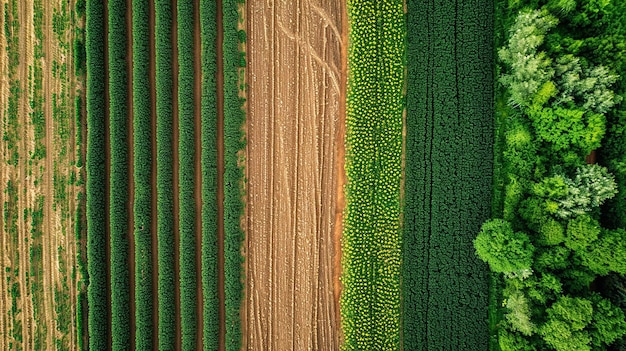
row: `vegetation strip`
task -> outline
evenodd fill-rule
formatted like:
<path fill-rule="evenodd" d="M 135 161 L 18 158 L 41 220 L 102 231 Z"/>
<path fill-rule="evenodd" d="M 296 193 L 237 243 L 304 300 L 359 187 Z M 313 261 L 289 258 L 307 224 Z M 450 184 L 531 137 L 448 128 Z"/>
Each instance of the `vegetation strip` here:
<path fill-rule="evenodd" d="M 240 2 L 243 10 L 243 0 L 222 0 L 223 48 L 224 149 L 224 254 L 225 334 L 225 350 L 230 351 L 240 350 L 242 338 L 240 312 L 243 290 L 242 273 L 243 258 L 241 254 L 241 246 L 244 234 L 240 224 L 244 209 L 243 194 L 244 173 L 239 163 L 239 153 L 245 146 L 245 137 L 242 127 L 245 121 L 245 112 L 242 108 L 243 100 L 240 96 L 239 73 L 245 66 L 245 58 L 239 50 L 238 29 Z"/>
<path fill-rule="evenodd" d="M 170 0 L 156 0 L 155 5 L 155 47 L 156 69 L 157 155 L 157 177 L 158 255 L 158 312 L 159 316 L 158 329 L 158 350 L 173 350 L 175 345 L 176 325 L 174 277 L 174 231 L 173 183 L 172 112 L 172 101 L 173 97 L 172 86 L 173 71 L 172 66 L 172 44 L 171 39 L 172 31 L 172 9 Z"/>
<path fill-rule="evenodd" d="M 197 327 L 196 264 L 196 220 L 194 192 L 195 188 L 195 133 L 201 132 L 193 130 L 195 126 L 194 81 L 194 11 L 193 0 L 178 0 L 177 5 L 178 27 L 177 31 L 178 41 L 178 89 L 179 145 L 179 199 L 180 203 L 178 216 L 179 220 L 180 244 L 180 287 L 182 343 L 182 350 L 195 350 L 196 346 Z"/>
<path fill-rule="evenodd" d="M 405 43 L 406 33 L 403 4 L 401 0 L 374 1 L 368 0 L 349 0 L 348 5 L 349 32 L 346 148 L 346 204 L 342 247 L 343 259 L 341 308 L 344 337 L 343 350 L 397 350 L 400 346 L 400 195 L 402 140 L 402 115 L 404 108 Z"/>
<path fill-rule="evenodd" d="M 105 23 L 103 2 L 89 1 L 86 8 L 86 60 L 89 73 L 87 77 L 87 158 L 86 165 L 87 187 L 87 236 L 88 246 L 87 253 L 88 259 L 87 264 L 89 276 L 88 295 L 88 312 L 89 350 L 106 350 L 109 344 L 108 310 L 107 297 L 107 269 L 106 248 L 108 244 L 106 240 L 106 220 L 105 211 L 106 201 L 105 154 L 101 151 L 105 149 L 105 127 L 104 122 L 106 118 L 105 83 Z"/>
<path fill-rule="evenodd" d="M 496 170 L 503 182 L 502 191 L 496 192 L 494 218 L 485 222 L 475 242 L 476 251 L 498 277 L 503 289 L 491 309 L 497 323 L 498 343 L 493 350 L 609 350 L 622 348 L 626 328 L 623 293 L 617 293 L 624 285 L 623 279 L 611 279 L 626 273 L 625 244 L 626 233 L 619 220 L 624 219 L 619 200 L 605 207 L 599 207 L 618 192 L 621 173 L 615 166 L 624 156 L 618 155 L 624 126 L 622 100 L 624 91 L 616 73 L 624 74 L 626 51 L 623 45 L 626 3 L 549 1 L 542 7 L 531 1 L 510 2 L 498 1 L 495 6 L 499 17 L 496 39 L 500 47 L 498 51 L 496 102 L 499 139 L 495 142 L 502 154 Z M 589 164 L 604 138 L 606 142 L 599 159 L 608 164 L 618 180 L 604 167 Z"/>
<path fill-rule="evenodd" d="M 217 53 L 221 51 L 216 47 L 217 39 L 217 6 L 216 1 L 208 0 L 200 0 L 199 14 L 201 33 L 201 44 L 202 74 L 195 77 L 202 76 L 201 111 L 201 158 L 202 178 L 201 182 L 202 192 L 202 244 L 201 261 L 203 301 L 203 350 L 209 351 L 218 349 L 220 325 L 218 291 L 218 266 L 217 237 L 218 219 L 217 184 L 218 174 L 217 155 L 218 151 L 216 126 L 218 117 L 217 104 L 218 92 L 215 78 L 217 74 Z"/>
<path fill-rule="evenodd" d="M 472 239 L 482 223 L 490 214 L 493 124 L 492 91 L 490 87 L 492 80 L 492 7 L 489 1 L 482 0 L 462 1 L 451 0 L 434 2 L 407 1 L 408 52 L 406 166 L 403 248 L 403 345 L 408 350 L 441 350 L 445 349 L 486 350 L 488 342 L 487 310 L 489 276 L 485 266 L 472 253 Z"/>
<path fill-rule="evenodd" d="M 153 309 L 157 307 L 153 305 L 153 279 L 152 252 L 152 235 L 153 221 L 151 209 L 153 196 L 151 183 L 152 179 L 152 104 L 150 90 L 150 59 L 149 0 L 133 0 L 132 4 L 133 24 L 133 97 L 134 163 L 133 167 L 134 171 L 135 189 L 133 209 L 134 217 L 135 263 L 135 288 L 136 344 L 137 350 L 149 350 L 153 348 Z"/>
<path fill-rule="evenodd" d="M 128 149 L 126 125 L 128 117 L 126 55 L 127 41 L 126 22 L 126 0 L 108 0 L 108 8 L 109 96 L 109 124 L 110 128 L 109 143 L 111 148 L 110 171 L 110 239 L 111 255 L 110 259 L 111 273 L 111 318 L 112 350 L 128 350 L 130 346 L 129 299 L 128 244 L 127 240 L 128 218 L 127 204 L 128 200 Z"/>

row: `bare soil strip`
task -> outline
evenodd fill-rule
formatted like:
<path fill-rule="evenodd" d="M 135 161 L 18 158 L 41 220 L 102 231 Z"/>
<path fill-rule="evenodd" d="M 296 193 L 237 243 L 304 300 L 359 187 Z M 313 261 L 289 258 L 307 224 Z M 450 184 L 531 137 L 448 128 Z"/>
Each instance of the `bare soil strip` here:
<path fill-rule="evenodd" d="M 172 16 L 172 27 L 171 32 L 172 54 L 172 66 L 173 70 L 172 83 L 172 137 L 173 187 L 173 201 L 174 221 L 173 226 L 174 248 L 174 271 L 175 293 L 175 316 L 176 339 L 175 346 L 176 350 L 181 350 L 182 342 L 180 299 L 180 243 L 179 220 L 179 151 L 178 147 L 179 143 L 178 88 L 178 76 L 179 72 L 178 59 L 177 31 L 178 25 L 177 16 L 177 4 L 176 0 L 171 0 Z"/>
<path fill-rule="evenodd" d="M 56 283 L 60 283 L 59 274 L 59 263 L 57 258 L 58 236 L 63 232 L 57 232 L 57 227 L 55 212 L 53 208 L 55 191 L 53 181 L 55 159 L 58 155 L 54 142 L 55 126 L 53 119 L 53 91 L 58 94 L 58 90 L 53 85 L 53 73 L 51 68 L 53 60 L 55 59 L 51 44 L 54 39 L 52 28 L 52 15 L 55 1 L 47 1 L 43 12 L 43 53 L 44 57 L 42 61 L 43 81 L 43 100 L 45 119 L 45 138 L 44 143 L 46 151 L 44 174 L 44 185 L 41 190 L 45 198 L 44 207 L 44 219 L 42 228 L 43 268 L 43 290 L 41 294 L 44 302 L 43 319 L 47 325 L 45 346 L 52 347 L 56 338 L 57 323 L 55 309 Z"/>
<path fill-rule="evenodd" d="M 195 162 L 194 167 L 195 179 L 194 183 L 195 211 L 196 216 L 195 221 L 196 258 L 197 309 L 197 323 L 196 350 L 203 350 L 203 327 L 204 323 L 203 304 L 202 275 L 202 171 L 201 167 L 202 151 L 201 99 L 202 93 L 201 46 L 200 13 L 200 0 L 194 0 L 194 87 L 194 115 L 195 129 L 194 133 L 195 141 Z"/>
<path fill-rule="evenodd" d="M 7 105 L 7 99 L 9 92 L 8 81 L 9 79 L 7 47 L 7 42 L 4 34 L 0 34 L 0 131 L 0 135 L 4 135 L 6 128 L 6 117 L 5 109 Z M 0 311 L 6 312 L 0 314 L 0 333 L 3 337 L 0 340 L 0 349 L 4 350 L 8 349 L 6 343 L 10 342 L 9 325 L 9 307 L 7 303 L 9 290 L 5 272 L 0 272 Z M 0 217 L 0 250 L 6 253 L 0 256 L 0 267 L 5 267 L 10 266 L 6 251 L 7 239 L 9 233 L 6 229 L 6 225 L 4 213 L 4 205 L 7 200 L 5 195 L 5 191 L 0 191 L 0 203 L 3 213 Z M 3 165 L 0 168 L 0 189 L 7 189 L 6 178 L 6 162 L 5 158 L 8 152 L 6 142 L 0 145 L 0 161 Z M 8 23 L 9 19 L 5 15 L 5 11 L 0 11 L 0 24 Z M 4 1 L 0 1 L 1 8 L 4 8 Z"/>
<path fill-rule="evenodd" d="M 18 213 L 22 213 L 29 208 L 32 203 L 28 198 L 33 198 L 27 195 L 26 189 L 34 189 L 33 181 L 28 179 L 26 166 L 31 148 L 27 141 L 33 139 L 28 129 L 32 127 L 26 117 L 31 111 L 28 105 L 29 92 L 28 79 L 28 67 L 33 65 L 33 52 L 34 30 L 32 25 L 33 11 L 33 3 L 18 3 L 19 20 L 20 26 L 19 42 L 20 64 L 17 69 L 19 74 L 21 93 L 19 111 L 21 130 L 19 153 L 20 161 L 15 179 L 18 189 Z M 26 274 L 30 269 L 28 258 L 28 251 L 23 249 L 30 245 L 24 245 L 20 251 L 21 244 L 13 248 L 19 254 L 19 279 L 21 300 L 17 303 L 18 308 L 22 310 L 22 327 L 23 349 L 33 348 L 34 325 L 33 321 L 34 317 L 32 298 L 30 290 L 30 284 L 27 283 Z M 18 220 L 18 243 L 24 243 L 29 237 L 25 234 L 31 231 L 26 221 Z"/>
<path fill-rule="evenodd" d="M 248 217 L 246 243 L 247 284 L 246 289 L 246 346 L 248 350 L 334 350 L 339 348 L 339 331 L 336 297 L 336 262 L 339 255 L 335 228 L 338 210 L 337 191 L 341 184 L 337 162 L 343 142 L 341 126 L 344 41 L 344 3 L 328 0 L 298 0 L 276 3 L 269 0 L 248 0 L 248 75 L 249 91 L 247 127 L 247 141 Z"/>
<path fill-rule="evenodd" d="M 127 74 L 128 78 L 127 89 L 128 114 L 127 118 L 128 144 L 128 207 L 128 227 L 127 231 L 128 235 L 127 239 L 128 243 L 129 255 L 128 261 L 129 265 L 129 292 L 130 318 L 129 322 L 130 332 L 130 346 L 131 350 L 135 350 L 136 327 L 135 302 L 135 286 L 136 282 L 135 273 L 135 251 L 134 228 L 134 212 L 133 212 L 135 188 L 134 179 L 134 141 L 133 137 L 134 133 L 133 114 L 133 64 L 132 59 L 133 55 L 132 46 L 133 41 L 132 22 L 132 0 L 127 0 L 126 23 L 127 31 Z"/>
<path fill-rule="evenodd" d="M 336 152 L 335 161 L 337 178 L 336 197 L 335 223 L 333 247 L 335 251 L 333 273 L 333 280 L 335 307 L 335 316 L 337 329 L 339 330 L 339 343 L 341 344 L 343 337 L 341 327 L 340 299 L 342 287 L 340 280 L 342 268 L 341 263 L 342 252 L 341 241 L 343 226 L 343 213 L 345 206 L 345 197 L 344 186 L 347 181 L 347 177 L 345 167 L 346 100 L 347 79 L 348 71 L 347 65 L 348 45 L 348 23 L 347 10 L 344 5 L 342 9 L 341 24 L 341 57 L 341 66 L 340 89 L 338 125 L 336 132 Z"/>
<path fill-rule="evenodd" d="M 224 173 L 225 169 L 224 160 L 224 89 L 223 62 L 223 9 L 222 0 L 217 0 L 217 6 L 216 20 L 217 30 L 216 42 L 217 72 L 216 80 L 217 100 L 217 122 L 216 124 L 217 132 L 217 217 L 218 215 L 217 225 L 218 291 L 219 311 L 218 309 L 219 325 L 219 330 L 218 349 L 221 351 L 225 350 L 226 327 L 225 314 L 225 277 L 224 266 L 225 268 L 224 245 L 225 236 L 224 227 Z"/>
<path fill-rule="evenodd" d="M 155 6 L 154 1 L 149 1 L 150 62 L 149 66 L 150 76 L 151 111 L 152 131 L 151 135 L 152 159 L 152 194 L 151 217 L 152 253 L 152 267 L 153 279 L 152 283 L 153 299 L 153 349 L 158 349 L 158 253 L 158 246 L 157 223 L 158 218 L 157 205 L 157 154 L 156 135 L 157 131 L 156 122 L 156 63 L 155 32 Z"/>

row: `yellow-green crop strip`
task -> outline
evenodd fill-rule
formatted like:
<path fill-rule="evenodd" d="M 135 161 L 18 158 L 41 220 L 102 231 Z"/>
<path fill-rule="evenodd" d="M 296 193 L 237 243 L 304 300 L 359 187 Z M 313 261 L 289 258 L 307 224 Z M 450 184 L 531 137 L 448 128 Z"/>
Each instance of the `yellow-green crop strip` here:
<path fill-rule="evenodd" d="M 402 138 L 404 99 L 403 91 L 405 70 L 406 27 L 402 0 L 348 0 L 349 34 L 347 106 L 346 163 L 347 179 L 343 237 L 342 241 L 343 261 L 341 309 L 343 331 L 345 336 L 343 350 L 398 350 L 400 343 L 400 275 L 401 247 L 400 224 L 400 196 L 402 172 Z"/>

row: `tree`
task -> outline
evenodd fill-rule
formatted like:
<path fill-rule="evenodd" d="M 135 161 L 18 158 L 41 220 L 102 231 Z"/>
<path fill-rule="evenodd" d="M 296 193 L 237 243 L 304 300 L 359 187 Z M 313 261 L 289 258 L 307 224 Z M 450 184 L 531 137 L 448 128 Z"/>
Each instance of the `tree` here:
<path fill-rule="evenodd" d="M 591 338 L 588 331 L 584 330 L 592 321 L 593 311 L 592 302 L 584 298 L 564 296 L 558 299 L 551 307 L 546 310 L 548 318 L 545 324 L 540 327 L 540 333 L 546 343 L 558 351 L 587 351 L 591 350 Z"/>
<path fill-rule="evenodd" d="M 604 167 L 593 164 L 577 168 L 575 179 L 566 179 L 568 190 L 568 195 L 556 201 L 559 203 L 559 208 L 556 214 L 562 218 L 570 218 L 576 215 L 581 215 L 592 210 L 617 194 L 617 187 L 613 176 Z"/>
<path fill-rule="evenodd" d="M 626 334 L 626 323 L 623 310 L 617 306 L 613 305 L 610 301 L 596 294 L 591 298 L 594 304 L 593 319 L 591 330 L 592 343 L 594 346 L 601 347 L 608 345 L 612 343 Z"/>
<path fill-rule="evenodd" d="M 545 53 L 537 51 L 544 40 L 546 33 L 558 23 L 557 19 L 546 11 L 535 10 L 535 11 L 524 10 L 520 12 L 510 30 L 510 38 L 507 46 L 499 50 L 498 54 L 501 60 L 510 67 L 510 73 L 501 75 L 500 81 L 509 91 L 511 95 L 509 101 L 513 106 L 528 106 L 532 98 L 542 86 L 554 76 L 554 70 L 551 66 L 551 60 Z"/>
<path fill-rule="evenodd" d="M 597 239 L 601 230 L 600 223 L 586 214 L 584 215 L 578 216 L 568 221 L 567 229 L 566 233 L 565 246 L 575 251 L 579 251 L 585 249 L 593 242 Z"/>
<path fill-rule="evenodd" d="M 596 274 L 602 275 L 606 275 L 610 272 L 626 274 L 626 230 L 622 229 L 611 230 L 603 229 L 597 240 L 590 244 L 587 248 L 576 253 L 581 260 L 583 265 L 587 267 Z"/>
<path fill-rule="evenodd" d="M 492 271 L 496 272 L 513 274 L 520 273 L 525 270 L 530 270 L 534 248 L 526 234 L 521 232 L 514 232 L 511 223 L 501 219 L 493 219 L 484 223 L 480 232 L 474 242 L 474 246 L 479 257 L 484 261 L 488 263 Z"/>

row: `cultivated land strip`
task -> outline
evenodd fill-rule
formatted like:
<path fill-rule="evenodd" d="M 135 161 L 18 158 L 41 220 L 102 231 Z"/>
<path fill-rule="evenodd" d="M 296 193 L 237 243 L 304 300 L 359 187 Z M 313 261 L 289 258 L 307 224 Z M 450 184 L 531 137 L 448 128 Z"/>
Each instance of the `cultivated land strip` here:
<path fill-rule="evenodd" d="M 224 158 L 224 70 L 223 29 L 223 0 L 216 0 L 216 26 L 217 30 L 216 39 L 216 85 L 217 99 L 216 104 L 217 110 L 215 128 L 216 128 L 217 172 L 216 186 L 217 214 L 217 291 L 219 307 L 218 310 L 219 328 L 218 333 L 218 350 L 225 350 L 226 344 L 226 322 L 225 299 L 225 254 L 224 201 L 224 173 L 225 171 Z"/>
<path fill-rule="evenodd" d="M 32 190 L 27 193 L 26 189 L 34 189 L 33 177 L 26 177 L 27 173 L 26 167 L 29 153 L 32 149 L 27 141 L 32 139 L 29 122 L 26 118 L 31 112 L 28 101 L 30 93 L 28 69 L 34 63 L 33 52 L 33 42 L 34 30 L 32 21 L 33 17 L 33 3 L 26 4 L 19 2 L 18 8 L 20 28 L 20 35 L 19 48 L 21 59 L 18 68 L 21 95 L 19 101 L 19 108 L 18 121 L 20 128 L 19 166 L 14 180 L 18 188 L 18 200 L 17 217 L 30 207 L 33 195 Z M 21 298 L 17 304 L 22 310 L 22 340 L 24 349 L 32 348 L 34 339 L 34 309 L 31 291 L 32 282 L 26 280 L 26 275 L 30 270 L 28 258 L 29 254 L 23 250 L 27 245 L 20 244 L 31 238 L 25 234 L 30 232 L 30 226 L 23 220 L 18 220 L 18 240 L 12 250 L 18 253 L 19 267 L 19 275 Z M 43 328 L 45 324 L 43 322 L 38 328 Z"/>
<path fill-rule="evenodd" d="M 493 154 L 493 51 L 492 2 L 484 0 L 408 1 L 408 59 L 406 170 L 403 247 L 403 339 L 405 350 L 484 350 L 488 348 L 488 271 L 475 255 L 472 243 L 484 220 L 489 217 L 491 210 Z"/>
<path fill-rule="evenodd" d="M 132 4 L 132 0 L 127 0 L 126 8 L 127 58 L 127 92 L 128 114 L 127 119 L 128 165 L 127 171 L 128 187 L 128 202 L 127 206 L 128 216 L 128 227 L 127 231 L 129 280 L 129 305 L 130 351 L 135 349 L 136 328 L 135 301 L 135 258 L 134 221 L 134 215 L 133 208 L 135 191 L 134 168 L 133 156 L 134 154 L 134 137 L 133 109 L 134 105 L 133 88 L 133 64 L 132 60 L 133 56 Z"/>
<path fill-rule="evenodd" d="M 152 261 L 152 271 L 153 325 L 153 332 L 152 339 L 154 349 L 158 349 L 158 264 L 158 220 L 157 216 L 158 212 L 157 207 L 157 147 L 156 136 L 157 132 L 156 101 L 156 63 L 155 16 L 155 6 L 154 1 L 149 1 L 149 7 L 149 76 L 151 104 L 151 124 L 152 128 L 151 137 L 152 164 L 151 185 L 151 192 L 152 196 L 151 209 Z"/>
<path fill-rule="evenodd" d="M 3 207 L 2 218 L 2 249 L 0 309 L 6 312 L 0 320 L 1 349 L 19 348 L 30 349 L 61 348 L 74 348 L 77 339 L 75 314 L 77 282 L 81 275 L 75 273 L 77 243 L 74 235 L 70 234 L 73 227 L 74 198 L 80 189 L 76 184 L 76 141 L 74 137 L 73 100 L 77 81 L 75 77 L 71 42 L 73 35 L 70 25 L 74 2 L 44 1 L 26 2 L 9 0 L 0 2 L 3 31 L 0 35 L 2 64 L 0 68 L 0 118 L 2 122 L 2 193 L 0 201 Z"/>
<path fill-rule="evenodd" d="M 6 33 L 2 32 L 0 35 L 0 61 L 0 134 L 4 135 L 8 126 L 5 124 L 7 98 L 9 93 L 9 75 L 8 62 Z M 10 309 L 7 303 L 9 291 L 7 280 L 4 273 L 0 273 L 0 311 L 6 311 L 0 315 L 0 334 L 4 336 L 0 340 L 0 349 L 7 349 L 7 344 L 10 340 L 9 329 L 9 319 Z M 0 167 L 0 198 L 0 206 L 4 209 L 7 198 L 5 194 L 6 185 L 5 174 L 7 168 L 5 159 L 7 152 L 5 142 L 0 147 L 0 162 L 2 162 L 2 167 Z M 7 243 L 8 232 L 4 212 L 0 217 L 0 249 L 5 250 Z M 5 24 L 9 25 L 8 12 L 0 11 L 0 28 L 4 28 Z M 0 258 L 0 271 L 4 271 L 3 267 L 7 267 L 10 264 L 5 253 Z M 0 1 L 1 8 L 4 9 L 5 1 Z"/>
<path fill-rule="evenodd" d="M 338 349 L 339 337 L 335 295 L 336 273 L 335 225 L 337 214 L 337 192 L 339 180 L 336 157 L 342 140 L 340 133 L 342 62 L 345 8 L 336 2 L 320 0 L 303 0 L 277 4 L 262 0 L 248 1 L 248 75 L 249 91 L 247 127 L 247 172 L 246 285 L 245 347 L 249 350 L 275 350 Z"/>
<path fill-rule="evenodd" d="M 178 58 L 177 34 L 178 22 L 177 7 L 176 0 L 172 0 L 171 4 L 172 14 L 171 39 L 172 55 L 172 143 L 172 166 L 173 172 L 172 177 L 173 223 L 174 277 L 175 321 L 175 349 L 180 351 L 182 345 L 181 322 L 180 275 L 180 254 L 179 209 L 179 147 L 178 149 L 179 141 L 178 90 L 178 71 L 179 73 Z"/>

